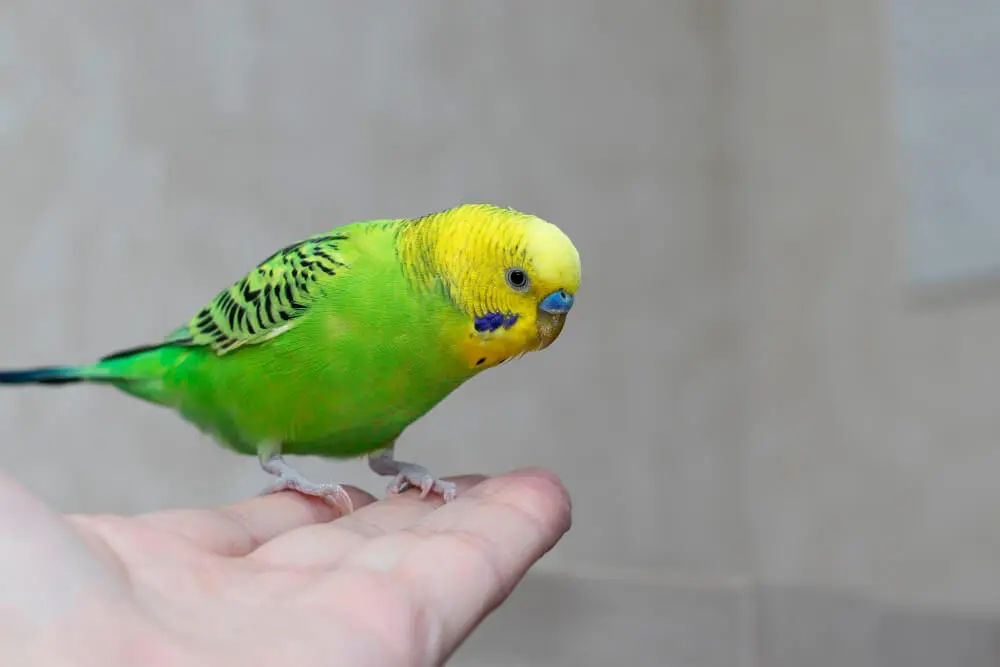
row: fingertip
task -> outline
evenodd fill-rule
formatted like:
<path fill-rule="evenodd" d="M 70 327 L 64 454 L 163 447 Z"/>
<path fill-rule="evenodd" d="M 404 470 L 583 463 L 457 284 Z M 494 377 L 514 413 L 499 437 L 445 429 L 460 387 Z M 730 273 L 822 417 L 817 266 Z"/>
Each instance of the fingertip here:
<path fill-rule="evenodd" d="M 494 477 L 487 479 L 470 491 L 480 498 L 503 502 L 514 506 L 538 520 L 550 525 L 561 534 L 569 531 L 572 521 L 572 499 L 568 489 L 557 474 L 550 469 L 538 467 L 525 467 Z"/>
<path fill-rule="evenodd" d="M 537 487 L 540 492 L 552 495 L 554 500 L 567 505 L 571 505 L 571 498 L 568 490 L 561 478 L 551 469 L 540 467 L 524 467 L 505 474 L 499 477 L 510 479 L 518 484 L 529 484 Z"/>

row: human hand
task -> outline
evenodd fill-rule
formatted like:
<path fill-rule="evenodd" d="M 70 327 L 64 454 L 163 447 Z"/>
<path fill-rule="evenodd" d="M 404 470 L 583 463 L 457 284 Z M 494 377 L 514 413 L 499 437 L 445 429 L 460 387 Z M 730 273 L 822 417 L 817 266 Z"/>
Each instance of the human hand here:
<path fill-rule="evenodd" d="M 430 666 L 442 664 L 488 613 L 504 600 L 529 567 L 559 540 L 570 526 L 570 500 L 562 484 L 546 471 L 524 470 L 494 478 L 471 477 L 451 478 L 460 485 L 458 499 L 442 507 L 439 498 L 419 499 L 415 491 L 378 501 L 358 489 L 348 488 L 356 510 L 343 518 L 320 500 L 289 492 L 254 498 L 217 510 L 169 510 L 137 516 L 60 516 L 7 477 L 0 475 L 0 664 L 23 665 L 177 666 L 330 665 L 354 667 Z"/>

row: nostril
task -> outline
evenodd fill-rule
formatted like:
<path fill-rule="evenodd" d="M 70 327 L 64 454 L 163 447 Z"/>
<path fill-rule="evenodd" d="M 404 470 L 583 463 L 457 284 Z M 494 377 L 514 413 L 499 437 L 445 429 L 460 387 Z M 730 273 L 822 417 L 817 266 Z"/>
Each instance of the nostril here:
<path fill-rule="evenodd" d="M 553 314 L 561 314 L 569 311 L 573 303 L 573 296 L 563 288 L 553 291 L 541 301 L 539 305 L 541 309 Z"/>

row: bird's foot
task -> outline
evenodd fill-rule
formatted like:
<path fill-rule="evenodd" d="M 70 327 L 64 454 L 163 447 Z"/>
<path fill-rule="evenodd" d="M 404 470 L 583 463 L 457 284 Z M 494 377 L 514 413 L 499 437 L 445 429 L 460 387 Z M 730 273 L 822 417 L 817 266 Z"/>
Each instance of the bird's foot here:
<path fill-rule="evenodd" d="M 342 514 L 350 514 L 353 510 L 353 503 L 342 485 L 334 483 L 319 483 L 311 481 L 289 465 L 279 456 L 273 456 L 260 464 L 264 470 L 276 476 L 277 480 L 262 491 L 260 495 L 266 495 L 286 490 L 293 490 L 305 495 L 318 497 L 340 510 Z"/>
<path fill-rule="evenodd" d="M 446 503 L 455 499 L 457 495 L 457 487 L 455 483 L 443 481 L 434 477 L 424 467 L 414 464 L 404 464 L 405 470 L 398 473 L 393 481 L 387 487 L 387 492 L 393 495 L 401 493 L 410 488 L 420 488 L 420 497 L 424 498 L 432 492 L 441 496 Z"/>
<path fill-rule="evenodd" d="M 384 476 L 394 476 L 394 480 L 387 486 L 387 492 L 392 496 L 403 492 L 410 488 L 416 488 L 420 490 L 420 498 L 425 498 L 432 492 L 441 496 L 446 503 L 455 499 L 457 495 L 457 484 L 441 480 L 435 477 L 423 466 L 394 459 L 392 450 L 390 449 L 369 456 L 369 466 L 377 474 Z"/>

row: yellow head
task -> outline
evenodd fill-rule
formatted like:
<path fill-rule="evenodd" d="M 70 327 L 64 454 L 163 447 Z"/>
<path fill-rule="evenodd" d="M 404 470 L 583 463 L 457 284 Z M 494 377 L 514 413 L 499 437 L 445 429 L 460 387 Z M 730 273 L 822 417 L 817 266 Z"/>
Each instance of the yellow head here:
<path fill-rule="evenodd" d="M 468 204 L 406 222 L 400 236 L 401 258 L 411 276 L 427 286 L 440 286 L 460 310 L 469 315 L 468 329 L 464 345 L 471 364 L 483 367 L 492 366 L 508 358 L 548 346 L 559 336 L 579 285 L 581 272 L 579 254 L 571 241 L 558 227 L 535 216 L 486 204 Z"/>

